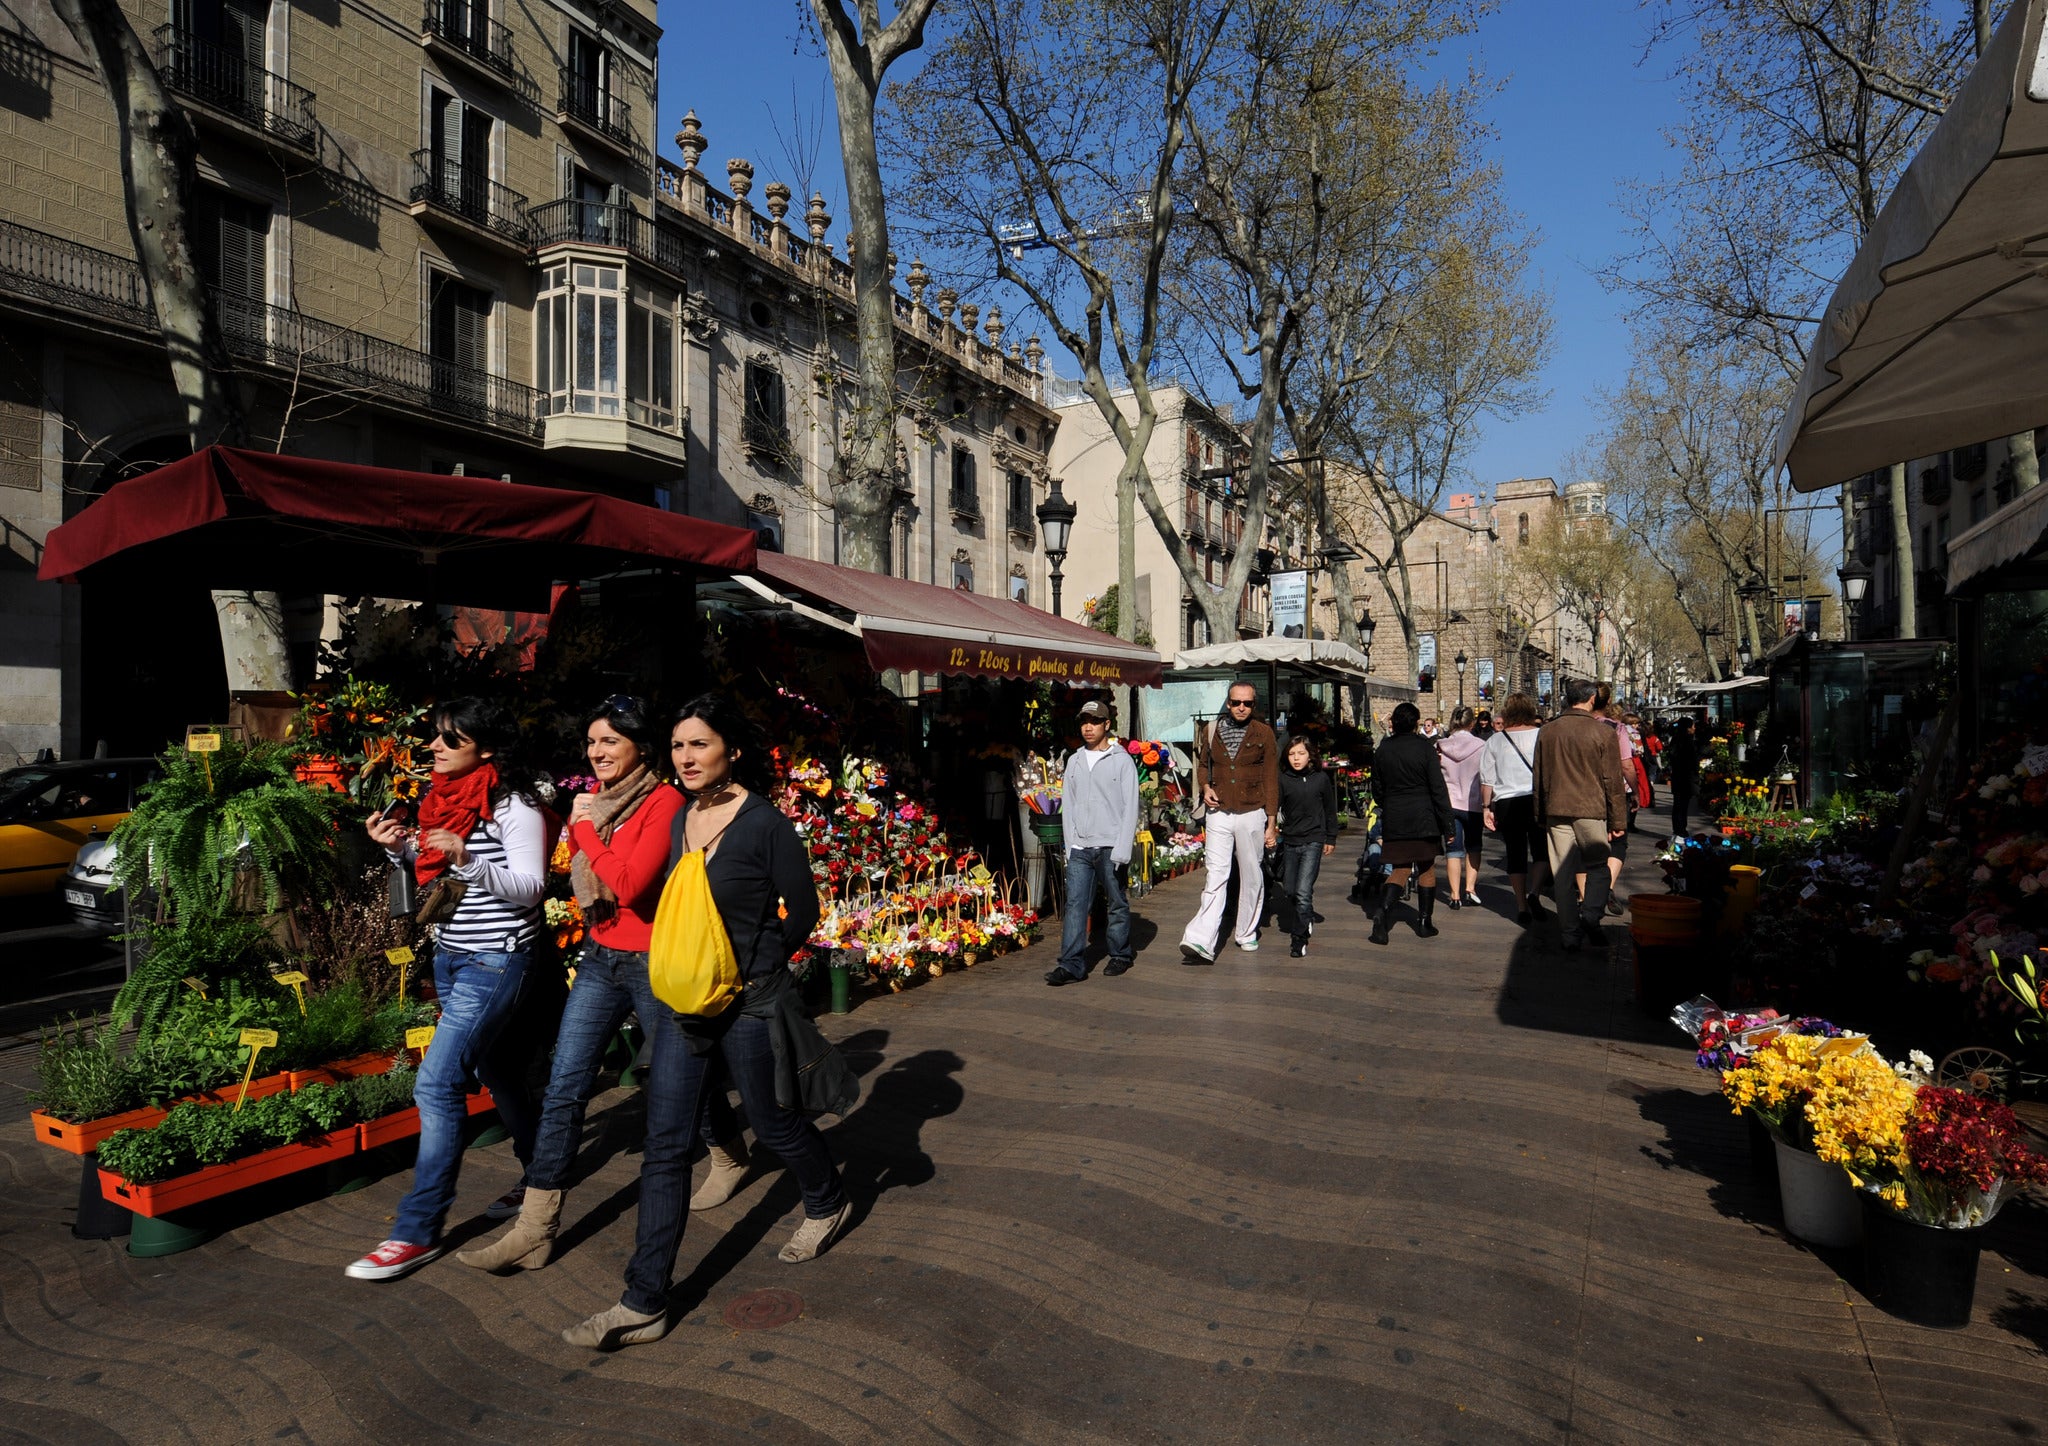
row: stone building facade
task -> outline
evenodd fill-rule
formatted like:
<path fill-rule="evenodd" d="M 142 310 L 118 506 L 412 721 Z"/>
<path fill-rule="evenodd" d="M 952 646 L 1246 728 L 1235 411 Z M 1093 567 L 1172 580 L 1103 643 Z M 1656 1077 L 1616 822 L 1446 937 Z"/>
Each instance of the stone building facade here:
<path fill-rule="evenodd" d="M 194 233 L 249 417 L 249 445 L 356 463 L 584 488 L 773 531 L 787 550 L 832 560 L 837 546 L 827 483 L 854 390 L 851 271 L 829 246 L 822 202 L 793 217 L 786 185 L 754 190 L 751 164 L 728 162 L 720 189 L 698 167 L 707 143 L 693 115 L 675 137 L 681 166 L 656 155 L 659 29 L 652 0 L 428 0 L 404 9 L 394 0 L 123 0 L 128 16 L 201 141 Z M 11 644 L 0 659 L 0 766 L 48 747 L 64 755 L 151 744 L 162 725 L 216 709 L 225 683 L 203 579 L 166 574 L 62 588 L 33 581 L 42 537 L 116 480 L 184 454 L 189 443 L 128 231 L 113 116 L 89 62 L 43 0 L 30 0 L 0 24 L 0 546 L 0 608 Z M 910 576 L 1046 601 L 1034 525 L 1018 525 L 1042 495 L 1055 414 L 1041 402 L 1039 375 L 993 314 L 924 303 L 915 277 L 898 307 L 907 411 L 896 570 Z M 324 624 L 321 598 L 287 600 L 294 641 L 307 654 Z"/>
<path fill-rule="evenodd" d="M 1247 445 L 1240 425 L 1174 382 L 1153 387 L 1158 419 L 1145 460 L 1162 505 L 1179 523 L 1181 537 L 1199 558 L 1204 587 L 1219 595 L 1244 535 L 1247 511 L 1242 478 Z M 1078 615 L 1085 599 L 1101 596 L 1118 578 L 1117 478 L 1123 464 L 1123 450 L 1093 400 L 1081 393 L 1077 383 L 1051 381 L 1060 420 L 1049 464 L 1078 509 L 1064 573 L 1068 615 Z M 1156 528 L 1140 504 L 1135 535 L 1138 619 L 1169 666 L 1180 650 L 1218 641 Z M 1263 587 L 1247 585 L 1235 608 L 1236 636 L 1263 636 L 1268 630 L 1268 601 Z M 1302 547 L 1300 529 L 1275 516 L 1268 521 L 1265 541 L 1285 567 Z M 1117 393 L 1126 417 L 1136 420 L 1136 404 L 1128 390 Z"/>

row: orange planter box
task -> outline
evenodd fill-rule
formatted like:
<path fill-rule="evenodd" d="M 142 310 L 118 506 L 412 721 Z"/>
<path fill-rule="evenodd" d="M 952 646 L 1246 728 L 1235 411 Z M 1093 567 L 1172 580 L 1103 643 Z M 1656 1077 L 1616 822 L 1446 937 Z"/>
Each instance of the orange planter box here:
<path fill-rule="evenodd" d="M 393 1067 L 395 1056 L 372 1053 L 309 1068 L 289 1071 L 290 1089 L 295 1093 L 311 1085 L 333 1085 L 350 1079 L 386 1073 Z"/>
<path fill-rule="evenodd" d="M 101 1142 L 117 1131 L 128 1128 L 154 1128 L 168 1114 L 168 1108 L 151 1106 L 83 1122 L 65 1122 L 39 1111 L 31 1111 L 31 1121 L 37 1141 L 77 1156 L 93 1153 Z M 297 1087 L 291 1074 L 279 1073 L 251 1081 L 248 1099 L 256 1100 Z M 234 1103 L 241 1087 L 237 1084 L 185 1097 L 173 1103 L 199 1102 L 208 1104 Z"/>
<path fill-rule="evenodd" d="M 365 1151 L 416 1137 L 422 1130 L 417 1106 L 359 1124 L 361 1147 Z M 466 1096 L 466 1115 L 474 1116 L 496 1108 L 487 1089 Z"/>
<path fill-rule="evenodd" d="M 404 1110 L 359 1124 L 360 1147 L 364 1152 L 417 1137 L 421 1130 L 418 1107 L 410 1107 Z"/>
<path fill-rule="evenodd" d="M 40 1111 L 31 1111 L 31 1122 L 38 1142 L 77 1155 L 93 1153 L 101 1142 L 114 1133 L 124 1128 L 150 1128 L 161 1122 L 168 1110 L 156 1107 L 144 1107 L 94 1120 L 76 1123 L 59 1120 Z"/>
<path fill-rule="evenodd" d="M 132 1184 L 104 1168 L 98 1172 L 104 1198 L 145 1217 L 154 1217 L 356 1154 L 360 1129 L 355 1125 L 325 1136 L 269 1150 L 238 1160 L 149 1184 Z"/>

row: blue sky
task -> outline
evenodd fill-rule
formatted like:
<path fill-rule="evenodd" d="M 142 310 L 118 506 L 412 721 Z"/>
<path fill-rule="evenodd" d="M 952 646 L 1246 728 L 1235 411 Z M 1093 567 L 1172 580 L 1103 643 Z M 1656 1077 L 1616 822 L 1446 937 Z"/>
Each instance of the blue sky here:
<path fill-rule="evenodd" d="M 1501 88 L 1488 110 L 1510 201 L 1541 235 L 1535 266 L 1553 298 L 1555 338 L 1544 380 L 1550 397 L 1540 413 L 1490 426 L 1469 460 L 1481 487 L 1516 476 L 1562 475 L 1567 455 L 1597 426 L 1593 394 L 1623 381 L 1628 363 L 1623 299 L 1608 294 L 1591 273 L 1628 245 L 1616 199 L 1630 181 L 1658 176 L 1669 166 L 1663 133 L 1678 116 L 1679 97 L 1659 60 L 1640 66 L 1646 18 L 1633 0 L 1506 0 L 1469 41 L 1443 59 L 1456 72 L 1468 54 Z M 824 130 L 816 177 L 836 219 L 830 238 L 843 245 L 845 213 L 838 180 L 837 141 L 823 59 L 803 32 L 808 0 L 767 0 L 766 4 L 663 8 L 661 151 L 673 160 L 676 123 L 685 109 L 695 107 L 710 143 L 704 168 L 721 181 L 726 158 L 743 156 L 755 163 L 757 190 L 773 178 L 799 184 L 776 133 L 795 140 L 794 113 Z"/>

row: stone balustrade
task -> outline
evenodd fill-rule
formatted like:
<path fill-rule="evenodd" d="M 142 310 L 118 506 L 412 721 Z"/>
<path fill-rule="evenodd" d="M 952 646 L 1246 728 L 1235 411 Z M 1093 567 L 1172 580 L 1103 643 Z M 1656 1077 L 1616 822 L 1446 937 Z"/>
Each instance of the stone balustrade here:
<path fill-rule="evenodd" d="M 801 217 L 807 238 L 787 223 L 793 193 L 785 183 L 771 182 L 762 190 L 767 216 L 753 206 L 754 166 L 742 158 L 726 162 L 728 189 L 717 188 L 697 165 L 708 146 L 694 110 L 684 116 L 675 139 L 685 165 L 656 157 L 656 198 L 690 224 L 728 236 L 782 271 L 851 298 L 855 289 L 849 235 L 847 259 L 838 258 L 824 236 L 833 221 L 820 194 L 814 194 Z M 909 295 L 892 289 L 892 304 L 898 329 L 977 372 L 1042 402 L 1045 397 L 1044 351 L 1037 336 L 1003 350 L 1004 327 L 1000 307 L 990 307 L 986 327 L 978 327 L 979 313 L 974 305 L 959 306 L 960 324 L 953 320 L 958 295 L 948 287 L 937 292 L 938 313 L 928 310 L 923 299 L 932 279 L 918 258 L 909 272 Z M 892 280 L 897 266 L 891 253 Z"/>

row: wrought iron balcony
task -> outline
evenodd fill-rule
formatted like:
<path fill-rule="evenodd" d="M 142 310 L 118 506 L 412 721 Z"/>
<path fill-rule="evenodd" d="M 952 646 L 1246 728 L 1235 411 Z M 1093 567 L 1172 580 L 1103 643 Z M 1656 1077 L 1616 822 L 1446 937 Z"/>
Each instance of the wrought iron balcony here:
<path fill-rule="evenodd" d="M 421 22 L 422 35 L 509 80 L 517 78 L 517 65 L 511 31 L 507 26 L 491 18 L 469 0 L 446 0 L 426 10 Z"/>
<path fill-rule="evenodd" d="M 625 206 L 566 198 L 532 208 L 528 214 L 534 246 L 541 249 L 566 243 L 615 248 L 678 275 L 683 273 L 684 249 L 681 235 Z"/>
<path fill-rule="evenodd" d="M 152 328 L 156 325 L 146 282 L 139 265 L 129 258 L 94 249 L 8 221 L 0 221 L 0 289 L 19 297 L 120 322 Z"/>
<path fill-rule="evenodd" d="M 427 149 L 412 152 L 417 177 L 409 195 L 412 205 L 437 209 L 523 245 L 531 242 L 527 197 L 489 178 L 481 169 Z"/>
<path fill-rule="evenodd" d="M 591 78 L 565 67 L 559 70 L 560 96 L 558 103 L 558 120 L 576 126 L 600 139 L 629 152 L 637 149 L 638 141 L 630 122 L 630 109 L 625 100 Z"/>
<path fill-rule="evenodd" d="M 530 386 L 260 301 L 216 291 L 212 294 L 227 350 L 240 361 L 285 372 L 335 393 L 359 396 L 367 403 L 393 405 L 531 437 L 540 427 L 539 394 Z M 134 327 L 155 340 L 157 325 L 142 270 L 134 260 L 0 220 L 0 293 Z"/>
<path fill-rule="evenodd" d="M 167 24 L 153 31 L 159 70 L 168 89 L 204 108 L 228 116 L 299 150 L 314 150 L 318 131 L 313 114 L 314 93 L 249 61 L 241 51 L 201 39 L 185 27 Z"/>
<path fill-rule="evenodd" d="M 292 373 L 341 392 L 352 392 L 439 416 L 527 435 L 537 434 L 540 424 L 539 394 L 534 387 L 486 371 L 311 318 L 294 310 L 215 291 L 217 312 L 229 350 L 239 358 Z"/>
<path fill-rule="evenodd" d="M 957 488 L 951 490 L 949 496 L 949 507 L 954 514 L 962 518 L 977 519 L 982 516 L 981 501 L 977 490 Z"/>
<path fill-rule="evenodd" d="M 1013 506 L 1006 511 L 1006 526 L 1009 532 L 1028 538 L 1037 536 L 1037 523 L 1033 510 L 1027 507 L 1021 509 Z"/>

